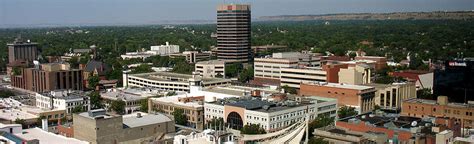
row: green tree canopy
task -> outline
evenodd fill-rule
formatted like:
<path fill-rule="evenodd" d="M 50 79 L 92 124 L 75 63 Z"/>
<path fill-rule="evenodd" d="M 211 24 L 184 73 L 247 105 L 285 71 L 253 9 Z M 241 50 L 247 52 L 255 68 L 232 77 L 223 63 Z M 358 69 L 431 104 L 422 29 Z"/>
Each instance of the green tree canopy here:
<path fill-rule="evenodd" d="M 95 91 L 93 92 L 92 92 L 88 95 L 90 100 L 91 109 L 98 109 L 103 108 L 103 106 L 101 102 L 101 98 L 99 92 Z"/>
<path fill-rule="evenodd" d="M 6 90 L 0 90 L 0 98 L 9 98 L 10 96 L 14 96 L 15 95 L 12 91 L 8 90 L 4 89 Z"/>
<path fill-rule="evenodd" d="M 266 132 L 260 125 L 256 124 L 250 124 L 248 125 L 244 125 L 242 129 L 241 130 L 241 134 L 265 134 Z"/>
<path fill-rule="evenodd" d="M 188 121 L 183 109 L 175 109 L 172 114 L 175 120 L 175 123 L 179 125 L 182 125 L 186 126 L 188 122 Z"/>
<path fill-rule="evenodd" d="M 296 88 L 290 87 L 287 85 L 285 85 L 281 87 L 285 92 L 285 93 L 296 94 L 297 94 L 297 92 Z"/>
<path fill-rule="evenodd" d="M 248 67 L 250 68 L 245 69 L 240 73 L 239 77 L 239 81 L 243 83 L 246 83 L 253 79 L 254 75 L 254 72 L 253 67 Z"/>
<path fill-rule="evenodd" d="M 124 101 L 120 100 L 115 100 L 113 101 L 112 101 L 110 105 L 110 109 L 119 114 L 124 114 L 125 112 L 125 105 L 126 105 Z"/>
<path fill-rule="evenodd" d="M 347 106 L 343 106 L 339 108 L 338 112 L 338 116 L 340 119 L 356 115 L 358 114 L 354 107 Z"/>
<path fill-rule="evenodd" d="M 225 66 L 225 76 L 228 78 L 238 77 L 236 76 L 242 71 L 243 67 L 242 63 L 231 63 L 233 64 L 229 64 Z"/>
<path fill-rule="evenodd" d="M 95 76 L 97 75 L 88 77 L 88 87 L 92 89 L 95 89 L 97 85 L 98 85 L 100 80 L 99 76 Z"/>
<path fill-rule="evenodd" d="M 148 112 L 148 105 L 149 107 L 148 102 L 149 99 L 142 99 L 144 100 L 140 100 L 140 111 L 143 112 Z"/>

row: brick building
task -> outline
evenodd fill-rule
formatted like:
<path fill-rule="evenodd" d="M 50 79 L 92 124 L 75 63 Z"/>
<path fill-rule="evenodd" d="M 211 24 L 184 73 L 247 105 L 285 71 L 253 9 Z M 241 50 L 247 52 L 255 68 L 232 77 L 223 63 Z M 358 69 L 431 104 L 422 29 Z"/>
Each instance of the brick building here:
<path fill-rule="evenodd" d="M 401 115 L 411 116 L 416 117 L 439 117 L 454 118 L 458 122 L 464 127 L 474 127 L 474 104 L 471 102 L 467 104 L 461 103 L 451 103 L 448 101 L 448 97 L 444 96 L 439 96 L 437 101 L 433 100 L 417 99 L 411 99 L 405 100 L 402 104 L 402 110 Z"/>
<path fill-rule="evenodd" d="M 32 91 L 37 92 L 44 92 L 61 89 L 82 90 L 83 86 L 82 76 L 83 78 L 82 70 L 76 69 L 71 69 L 69 64 L 65 63 L 48 63 L 39 65 L 34 68 L 29 68 L 21 69 L 20 74 L 16 74 L 11 76 L 11 85 L 14 87 Z"/>
<path fill-rule="evenodd" d="M 301 83 L 300 88 L 299 95 L 306 96 L 316 96 L 332 98 L 337 98 L 339 106 L 348 106 L 355 107 L 358 112 L 361 113 L 372 111 L 375 105 L 374 100 L 375 92 L 376 92 L 375 88 L 367 86 L 353 85 L 346 84 L 328 83 Z"/>

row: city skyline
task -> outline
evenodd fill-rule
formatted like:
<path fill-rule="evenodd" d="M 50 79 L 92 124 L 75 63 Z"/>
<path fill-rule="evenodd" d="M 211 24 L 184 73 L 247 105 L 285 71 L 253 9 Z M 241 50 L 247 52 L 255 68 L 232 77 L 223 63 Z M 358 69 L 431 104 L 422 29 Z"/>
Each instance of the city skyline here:
<path fill-rule="evenodd" d="M 58 25 L 62 26 L 75 25 L 131 25 L 152 24 L 175 23 L 206 23 L 215 21 L 216 17 L 214 10 L 218 4 L 229 3 L 236 3 L 251 4 L 254 9 L 252 17 L 254 19 L 264 16 L 289 15 L 308 15 L 346 13 L 377 13 L 400 12 L 439 11 L 469 11 L 474 9 L 474 2 L 467 0 L 417 0 L 413 1 L 403 0 L 398 1 L 388 0 L 377 1 L 375 0 L 338 0 L 334 1 L 324 0 L 310 1 L 312 0 L 297 0 L 289 2 L 284 0 L 267 0 L 253 1 L 249 0 L 229 1 L 216 1 L 206 0 L 202 1 L 186 0 L 162 0 L 158 1 L 148 0 L 127 1 L 123 0 L 102 0 L 98 1 L 86 0 L 70 0 L 66 1 L 52 0 L 37 1 L 29 0 L 4 0 L 0 2 L 0 27 L 35 26 L 39 26 Z"/>

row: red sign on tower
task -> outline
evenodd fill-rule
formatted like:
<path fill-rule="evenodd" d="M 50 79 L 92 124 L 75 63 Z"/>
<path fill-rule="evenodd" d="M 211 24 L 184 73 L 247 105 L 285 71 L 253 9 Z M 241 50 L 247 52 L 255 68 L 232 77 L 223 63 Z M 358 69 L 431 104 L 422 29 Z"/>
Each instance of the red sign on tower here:
<path fill-rule="evenodd" d="M 233 10 L 233 9 L 232 5 L 228 5 L 227 8 L 227 10 Z"/>

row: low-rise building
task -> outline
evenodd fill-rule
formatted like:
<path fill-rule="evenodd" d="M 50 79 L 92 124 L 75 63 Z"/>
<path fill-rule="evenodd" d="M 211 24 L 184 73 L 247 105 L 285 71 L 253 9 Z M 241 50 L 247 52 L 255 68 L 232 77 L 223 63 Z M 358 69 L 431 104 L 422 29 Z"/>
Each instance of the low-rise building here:
<path fill-rule="evenodd" d="M 436 100 L 432 100 L 420 99 L 414 98 L 405 100 L 402 104 L 402 108 L 401 115 L 416 117 L 422 118 L 427 117 L 442 117 L 453 118 L 455 119 L 465 127 L 474 127 L 474 103 L 472 102 L 467 104 L 461 103 L 454 103 L 448 101 L 448 97 L 444 96 L 439 96 Z"/>
<path fill-rule="evenodd" d="M 354 59 L 354 60 L 359 61 L 374 61 L 374 70 L 381 70 L 387 67 L 387 59 L 386 57 L 372 56 L 356 56 Z"/>
<path fill-rule="evenodd" d="M 162 143 L 167 142 L 166 135 L 175 132 L 175 128 L 174 121 L 165 115 L 159 114 L 136 113 L 122 116 L 111 115 L 107 114 L 105 110 L 100 109 L 90 111 L 78 114 L 74 114 L 73 118 L 74 124 L 74 138 L 94 144 L 109 143 Z M 168 142 L 172 142 L 171 138 Z"/>
<path fill-rule="evenodd" d="M 407 70 L 408 71 L 404 71 L 392 72 L 388 74 L 394 77 L 401 77 L 410 81 L 414 81 L 416 86 L 416 88 L 417 90 L 422 89 L 429 89 L 433 90 L 434 80 L 434 74 L 433 72 L 425 71 Z"/>
<path fill-rule="evenodd" d="M 166 56 L 167 55 L 175 53 L 179 53 L 180 51 L 179 45 L 170 45 L 169 42 L 166 42 L 166 45 L 155 46 L 151 46 L 151 51 L 153 51 L 158 55 Z"/>
<path fill-rule="evenodd" d="M 299 89 L 301 83 L 310 82 L 326 82 L 327 78 L 327 71 L 324 70 L 320 67 L 307 67 L 305 68 L 281 68 L 281 75 L 280 82 L 281 80 L 280 86 L 287 86 Z"/>
<path fill-rule="evenodd" d="M 309 83 L 301 83 L 300 88 L 299 95 L 306 96 L 318 96 L 323 97 L 334 98 L 338 100 L 338 106 L 346 106 L 355 107 L 359 113 L 364 113 L 369 112 L 373 110 L 375 105 L 374 99 L 376 90 L 372 87 L 359 85 L 340 84 L 336 83 L 318 82 L 313 82 Z"/>
<path fill-rule="evenodd" d="M 36 128 L 22 129 L 22 126 L 19 124 L 13 124 L 5 125 L 0 123 L 0 140 L 2 143 L 6 143 L 8 144 L 12 143 L 21 144 L 54 144 L 58 143 L 77 144 L 88 144 L 88 142 L 75 139 L 52 133 L 39 128 Z"/>
<path fill-rule="evenodd" d="M 230 79 L 216 78 L 203 78 L 196 73 L 193 73 L 192 75 L 167 72 L 158 72 L 135 74 L 129 74 L 125 72 L 123 76 L 123 85 L 126 87 L 142 87 L 155 88 L 160 90 L 179 91 L 190 92 L 190 86 L 194 85 L 205 88 L 208 87 L 229 85 L 231 81 Z"/>
<path fill-rule="evenodd" d="M 268 79 L 267 81 L 271 82 L 272 80 L 275 82 L 271 83 L 265 83 L 267 84 L 280 86 L 281 70 L 283 68 L 296 68 L 298 65 L 298 59 L 295 58 L 293 59 L 270 58 L 254 58 L 254 80 L 257 81 L 264 81 Z"/>
<path fill-rule="evenodd" d="M 182 94 L 184 95 L 170 96 L 163 97 L 157 98 L 151 98 L 149 101 L 148 112 L 160 112 L 173 118 L 173 112 L 178 109 L 183 110 L 188 122 L 186 126 L 197 129 L 202 130 L 204 129 L 204 110 L 203 108 L 204 96 L 202 95 Z"/>
<path fill-rule="evenodd" d="M 104 103 L 106 109 L 110 109 L 110 104 L 114 101 L 124 101 L 125 103 L 125 113 L 128 114 L 135 112 L 140 110 L 141 104 L 142 101 L 147 99 L 151 97 L 155 97 L 157 96 L 164 95 L 165 94 L 161 91 L 155 89 L 147 88 L 128 88 L 126 89 L 108 89 L 107 91 L 103 92 L 100 93 L 100 97 L 101 97 Z"/>
<path fill-rule="evenodd" d="M 340 69 L 340 71 L 338 73 L 339 78 L 338 82 L 341 83 L 357 85 L 371 83 L 372 74 L 371 69 L 368 65 L 364 64 L 358 64 L 354 66 L 349 66 L 348 68 L 344 69 Z"/>
<path fill-rule="evenodd" d="M 214 102 L 208 102 L 204 103 L 205 117 L 206 121 L 222 118 L 229 128 L 240 130 L 244 125 L 253 124 L 259 125 L 268 132 L 271 132 L 279 130 L 291 125 L 295 122 L 299 121 L 309 116 L 310 120 L 314 119 L 319 116 L 326 115 L 335 118 L 337 106 L 337 101 L 338 100 L 318 97 L 298 98 L 294 100 L 289 100 L 278 102 L 272 102 L 263 100 L 256 98 L 244 97 L 246 98 L 241 98 L 219 99 Z"/>
<path fill-rule="evenodd" d="M 225 75 L 225 68 L 226 62 L 223 60 L 210 60 L 208 61 L 201 61 L 196 63 L 195 66 L 195 72 L 198 72 L 202 77 L 207 78 L 211 78 L 218 77 L 223 78 Z"/>
<path fill-rule="evenodd" d="M 0 123 L 6 124 L 10 124 L 15 123 L 16 119 L 24 120 L 24 124 L 25 126 L 36 125 L 38 124 L 38 118 L 44 117 L 45 118 L 50 122 L 59 120 L 59 119 L 63 118 L 67 115 L 66 114 L 65 110 L 55 109 L 47 109 L 24 105 L 21 103 L 15 100 L 7 98 L 8 99 L 1 99 L 0 102 L 0 106 L 2 109 L 2 111 L 0 111 Z"/>
<path fill-rule="evenodd" d="M 89 98 L 86 93 L 81 91 L 61 90 L 56 90 L 58 91 L 54 91 L 42 93 L 36 93 L 36 107 L 42 108 L 45 109 L 55 109 L 66 110 L 67 115 L 68 114 L 72 113 L 74 108 L 78 107 L 82 107 L 82 111 L 86 111 L 90 110 L 90 102 Z"/>
<path fill-rule="evenodd" d="M 156 56 L 157 54 L 155 52 L 151 51 L 139 51 L 135 52 L 128 52 L 122 55 L 121 56 L 122 59 L 142 59 L 144 60 L 149 57 Z"/>
<path fill-rule="evenodd" d="M 415 84 L 410 82 L 406 82 L 402 83 L 382 84 L 373 83 L 367 84 L 364 85 L 367 86 L 375 87 L 376 90 L 375 94 L 375 98 L 374 100 L 376 105 L 380 106 L 381 109 L 399 111 L 401 110 L 401 106 L 403 101 L 408 99 L 415 98 L 417 97 Z"/>

